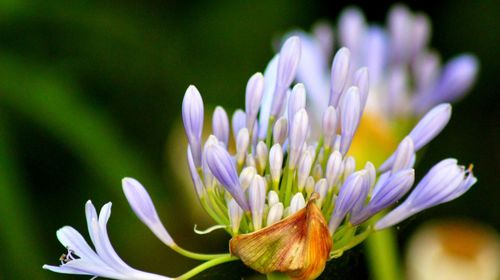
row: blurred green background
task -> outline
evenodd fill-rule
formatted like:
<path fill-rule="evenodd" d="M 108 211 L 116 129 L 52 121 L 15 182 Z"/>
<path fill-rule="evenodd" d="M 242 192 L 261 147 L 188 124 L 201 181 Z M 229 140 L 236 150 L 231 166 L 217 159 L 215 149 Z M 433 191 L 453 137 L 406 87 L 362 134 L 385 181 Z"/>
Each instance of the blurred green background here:
<path fill-rule="evenodd" d="M 179 130 L 182 95 L 189 84 L 197 84 L 209 109 L 220 103 L 230 111 L 244 106 L 244 90 L 248 76 L 263 69 L 273 53 L 271 43 L 274 38 L 296 26 L 308 30 L 319 18 L 335 22 L 340 11 L 348 5 L 360 5 L 370 21 L 383 22 L 391 1 L 368 4 L 358 1 L 231 1 L 47 1 L 0 0 L 0 279 L 85 279 L 89 277 L 61 276 L 40 269 L 44 263 L 57 264 L 59 256 L 66 251 L 56 240 L 55 231 L 63 225 L 72 225 L 87 236 L 84 215 L 84 203 L 90 198 L 98 208 L 108 201 L 113 201 L 113 215 L 108 225 L 111 239 L 120 255 L 134 267 L 175 277 L 197 263 L 175 254 L 161 244 L 134 215 L 121 192 L 121 177 L 136 177 L 148 188 L 171 235 L 182 247 L 203 252 L 227 251 L 228 236 L 220 232 L 198 237 L 192 230 L 194 223 L 203 227 L 211 225 L 193 197 L 194 189 L 175 174 L 186 168 L 172 161 L 170 153 L 175 150 L 185 151 L 184 134 Z M 401 245 L 423 221 L 439 217 L 464 217 L 482 222 L 500 230 L 500 189 L 498 175 L 500 168 L 500 123 L 498 103 L 499 80 L 497 65 L 500 61 L 500 6 L 497 1 L 447 0 L 426 4 L 421 1 L 407 1 L 410 8 L 428 13 L 433 23 L 432 45 L 447 59 L 462 52 L 474 52 L 482 62 L 479 79 L 470 95 L 455 107 L 451 122 L 441 135 L 431 143 L 416 173 L 421 175 L 434 163 L 447 156 L 457 157 L 461 163 L 473 162 L 479 182 L 468 194 L 457 200 L 418 215 L 398 227 Z M 367 277 L 362 248 L 358 248 L 328 269 L 338 271 L 337 279 Z M 224 279 L 240 279 L 241 273 L 248 274 L 239 264 L 224 266 Z M 221 279 L 208 272 L 206 279 Z M 167 147 L 177 142 L 177 147 Z"/>

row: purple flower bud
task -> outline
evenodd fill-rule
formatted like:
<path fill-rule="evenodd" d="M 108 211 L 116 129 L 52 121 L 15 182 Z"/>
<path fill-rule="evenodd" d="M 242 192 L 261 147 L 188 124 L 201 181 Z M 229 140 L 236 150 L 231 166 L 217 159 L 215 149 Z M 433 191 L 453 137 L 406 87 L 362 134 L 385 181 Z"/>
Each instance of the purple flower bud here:
<path fill-rule="evenodd" d="M 273 98 L 271 109 L 271 116 L 280 116 L 282 111 L 287 90 L 291 84 L 295 77 L 296 72 L 300 59 L 301 46 L 299 37 L 293 36 L 286 40 L 281 49 L 279 56 L 278 68 L 276 82 L 276 86 Z"/>
<path fill-rule="evenodd" d="M 365 107 L 368 97 L 370 87 L 369 76 L 368 68 L 367 67 L 363 67 L 359 69 L 354 73 L 353 82 L 354 86 L 355 86 L 359 89 L 360 101 L 360 118 Z"/>
<path fill-rule="evenodd" d="M 233 113 L 232 120 L 233 136 L 236 141 L 239 131 L 243 128 L 245 128 L 246 124 L 246 115 L 244 111 L 240 109 L 238 109 Z"/>
<path fill-rule="evenodd" d="M 347 214 L 355 208 L 360 206 L 365 200 L 368 194 L 368 185 L 364 183 L 364 178 L 367 172 L 363 170 L 354 173 L 349 176 L 346 181 L 342 186 L 340 190 L 337 198 L 335 202 L 335 208 L 329 223 L 329 229 L 331 234 L 333 234 Z"/>
<path fill-rule="evenodd" d="M 477 181 L 470 170 L 464 170 L 463 166 L 458 166 L 456 159 L 445 159 L 434 166 L 424 177 L 415 188 L 404 202 L 376 223 L 375 229 L 379 230 L 394 225 L 411 216 L 421 211 L 440 204 L 447 202 L 456 198 L 464 193 Z"/>
<path fill-rule="evenodd" d="M 452 108 L 450 104 L 445 103 L 436 106 L 423 117 L 408 135 L 414 142 L 414 148 L 415 152 L 428 143 L 434 138 L 442 131 L 449 121 L 451 116 L 451 112 Z"/>
<path fill-rule="evenodd" d="M 238 233 L 240 225 L 243 215 L 243 210 L 234 199 L 231 199 L 228 204 L 229 219 L 230 221 L 231 229 L 233 233 L 234 234 Z"/>
<path fill-rule="evenodd" d="M 240 166 L 244 163 L 245 157 L 246 156 L 250 141 L 249 137 L 249 133 L 247 128 L 241 128 L 237 135 L 236 142 L 236 160 L 239 166 Z"/>
<path fill-rule="evenodd" d="M 386 68 L 388 61 L 388 46 L 389 44 L 386 32 L 382 28 L 378 27 L 371 26 L 368 30 L 366 36 L 364 40 L 364 59 L 365 63 L 363 65 L 369 69 L 370 79 L 375 85 L 381 82 L 381 80 L 385 74 Z"/>
<path fill-rule="evenodd" d="M 301 149 L 305 142 L 309 128 L 308 116 L 305 109 L 301 109 L 300 111 L 295 114 L 293 122 L 291 128 L 289 140 L 290 142 L 290 147 L 289 168 L 293 169 L 296 167 L 299 157 Z"/>
<path fill-rule="evenodd" d="M 320 208 L 322 204 L 327 195 L 328 189 L 328 185 L 326 179 L 323 178 L 319 180 L 318 181 L 315 185 L 315 193 L 316 191 L 319 195 L 319 199 L 317 201 L 318 206 L 320 206 Z"/>
<path fill-rule="evenodd" d="M 211 172 L 233 197 L 240 206 L 240 207 L 246 211 L 248 211 L 249 207 L 239 181 L 238 175 L 232 159 L 229 153 L 224 148 L 219 145 L 215 144 L 210 144 L 206 149 L 206 156 L 207 164 Z"/>
<path fill-rule="evenodd" d="M 430 22 L 427 16 L 423 14 L 417 14 L 413 17 L 412 30 L 412 36 L 410 46 L 411 50 L 410 53 L 411 57 L 414 57 L 420 53 L 425 48 L 428 43 L 430 36 L 431 31 Z"/>
<path fill-rule="evenodd" d="M 263 141 L 261 141 L 257 144 L 256 149 L 256 155 L 257 167 L 259 171 L 259 173 L 263 174 L 265 170 L 268 158 L 268 149 L 266 145 Z"/>
<path fill-rule="evenodd" d="M 265 203 L 266 195 L 266 190 L 265 179 L 259 175 L 256 175 L 253 180 L 248 190 L 249 204 L 251 211 L 254 230 L 259 230 L 262 226 L 263 215 Z"/>
<path fill-rule="evenodd" d="M 330 148 L 333 146 L 335 138 L 337 134 L 337 129 L 338 123 L 337 112 L 333 106 L 329 106 L 324 113 L 323 118 L 323 129 L 324 143 L 326 148 Z"/>
<path fill-rule="evenodd" d="M 412 187 L 414 180 L 414 169 L 406 169 L 393 174 L 382 184 L 377 193 L 373 195 L 369 203 L 363 209 L 352 216 L 350 221 L 354 225 L 359 225 L 382 210 L 394 204 L 398 200 L 402 198 Z"/>
<path fill-rule="evenodd" d="M 358 87 L 350 87 L 346 93 L 342 103 L 340 106 L 340 111 L 341 128 L 341 136 L 340 151 L 342 155 L 345 155 L 349 149 L 353 139 L 356 130 L 357 130 L 360 120 L 361 113 L 361 109 L 359 91 Z"/>
<path fill-rule="evenodd" d="M 283 117 L 280 117 L 275 123 L 273 129 L 273 141 L 278 144 L 283 145 L 288 135 L 288 127 L 287 123 L 288 123 L 287 119 Z"/>
<path fill-rule="evenodd" d="M 279 55 L 275 55 L 272 60 L 268 64 L 264 73 L 264 95 L 261 103 L 261 107 L 259 113 L 259 129 L 260 127 L 258 138 L 261 139 L 265 139 L 268 128 L 271 109 L 273 99 L 273 95 L 276 85 L 276 80 L 278 65 Z"/>
<path fill-rule="evenodd" d="M 360 10 L 356 8 L 350 8 L 344 10 L 341 14 L 339 20 L 339 27 L 340 45 L 345 46 L 353 51 L 353 53 L 358 54 L 358 52 L 362 46 L 362 41 L 366 27 L 365 20 L 364 16 Z"/>
<path fill-rule="evenodd" d="M 197 168 L 201 165 L 201 140 L 203 125 L 204 112 L 203 105 L 203 101 L 199 92 L 195 86 L 192 85 L 188 87 L 185 94 L 182 105 L 182 117 L 185 129 L 186 135 L 188 139 L 189 145 L 191 146 L 194 162 Z"/>
<path fill-rule="evenodd" d="M 245 191 L 246 191 L 252 182 L 254 178 L 254 177 L 257 173 L 256 169 L 255 168 L 251 166 L 248 166 L 244 168 L 243 169 L 240 173 L 239 180 L 241 188 Z"/>
<path fill-rule="evenodd" d="M 300 159 L 298 167 L 297 176 L 297 186 L 299 191 L 302 192 L 304 188 L 307 179 L 311 171 L 312 166 L 314 158 L 314 155 L 308 151 L 304 152 L 306 153 L 303 153 Z"/>
<path fill-rule="evenodd" d="M 339 50 L 336 54 L 332 63 L 331 78 L 330 83 L 331 81 L 330 98 L 329 105 L 334 107 L 338 107 L 339 101 L 342 93 L 347 82 L 349 76 L 350 66 L 350 50 L 344 47 Z"/>
<path fill-rule="evenodd" d="M 122 181 L 123 190 L 128 201 L 131 207 L 137 216 L 159 239 L 169 247 L 175 245 L 175 243 L 161 222 L 151 198 L 144 187 L 136 180 L 132 178 L 124 178 Z"/>
<path fill-rule="evenodd" d="M 391 53 L 394 62 L 399 63 L 404 63 L 408 60 L 410 52 L 412 41 L 412 16 L 409 10 L 404 6 L 400 5 L 396 5 L 390 10 L 388 18 L 388 24 L 390 33 L 391 45 Z"/>
<path fill-rule="evenodd" d="M 306 93 L 304 85 L 300 83 L 295 85 L 291 94 L 288 101 L 288 120 L 293 120 L 294 118 L 295 113 L 299 111 L 300 109 L 304 109 L 306 105 Z M 291 125 L 291 123 L 288 124 Z"/>
<path fill-rule="evenodd" d="M 343 162 L 343 178 L 345 179 L 349 177 L 355 170 L 356 168 L 356 164 L 355 159 L 351 156 L 349 156 L 345 158 Z"/>
<path fill-rule="evenodd" d="M 212 125 L 213 133 L 217 139 L 223 142 L 226 147 L 227 147 L 229 140 L 229 132 L 230 134 L 229 121 L 228 116 L 226 112 L 222 107 L 218 106 L 217 106 L 214 111 L 212 119 Z"/>
<path fill-rule="evenodd" d="M 283 163 L 283 153 L 282 148 L 280 144 L 274 144 L 270 150 L 269 155 L 269 162 L 271 178 L 273 182 L 273 183 L 277 183 L 280 180 Z"/>
<path fill-rule="evenodd" d="M 330 156 L 327 162 L 326 169 L 326 177 L 328 184 L 329 188 L 331 188 L 338 183 L 339 179 L 342 177 L 344 166 L 343 168 L 342 156 L 338 151 L 334 151 Z"/>
<path fill-rule="evenodd" d="M 403 140 L 399 145 L 395 153 L 394 164 L 393 162 L 392 169 L 391 173 L 395 173 L 401 170 L 407 169 L 412 167 L 415 154 L 414 147 L 412 139 L 408 136 L 403 139 Z"/>
<path fill-rule="evenodd" d="M 369 161 L 367 162 L 366 163 L 364 169 L 367 173 L 366 177 L 366 181 L 370 189 L 372 188 L 375 183 L 376 177 L 376 170 L 373 164 Z"/>
<path fill-rule="evenodd" d="M 255 73 L 249 80 L 247 84 L 246 91 L 246 99 L 245 103 L 246 115 L 246 126 L 249 131 L 253 129 L 255 121 L 257 117 L 258 112 L 261 102 L 264 91 L 264 76 L 260 73 Z"/>

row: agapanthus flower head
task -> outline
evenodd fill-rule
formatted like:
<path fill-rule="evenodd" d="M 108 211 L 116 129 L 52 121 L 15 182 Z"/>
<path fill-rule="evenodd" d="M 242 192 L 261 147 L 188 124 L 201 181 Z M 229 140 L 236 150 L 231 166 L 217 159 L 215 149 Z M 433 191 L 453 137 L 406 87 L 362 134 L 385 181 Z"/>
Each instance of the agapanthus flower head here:
<path fill-rule="evenodd" d="M 409 13 L 405 8 L 397 7 L 391 12 L 388 32 L 366 25 L 359 10 L 348 10 L 342 15 L 339 26 L 340 41 L 344 46 L 334 56 L 330 72 L 326 63 L 319 60 L 328 57 L 324 52 L 329 38 L 323 29 L 313 37 L 304 33 L 285 39 L 279 53 L 270 62 L 263 74 L 256 73 L 247 81 L 244 109 L 233 112 L 230 129 L 228 115 L 222 107 L 216 107 L 212 122 L 213 133 L 203 142 L 203 103 L 201 95 L 193 85 L 188 87 L 182 105 L 182 115 L 188 141 L 187 154 L 191 177 L 201 204 L 217 224 L 211 229 L 224 228 L 231 236 L 229 255 L 208 255 L 193 253 L 179 247 L 162 225 L 151 198 L 139 182 L 130 178 L 123 179 L 123 187 L 126 197 L 137 216 L 163 243 L 183 255 L 209 262 L 177 278 L 186 279 L 206 268 L 223 262 L 240 259 L 248 266 L 262 273 L 281 272 L 293 279 L 314 279 L 323 271 L 326 262 L 363 241 L 373 232 L 396 224 L 425 209 L 454 199 L 466 192 L 476 181 L 471 170 L 458 165 L 456 159 L 445 159 L 434 166 L 413 189 L 415 153 L 439 134 L 451 118 L 451 105 L 441 101 L 449 101 L 450 93 L 457 97 L 471 83 L 439 90 L 427 107 L 412 107 L 444 84 L 451 84 L 454 75 L 473 80 L 474 66 L 464 70 L 463 61 L 447 67 L 462 69 L 443 71 L 448 77 L 442 77 L 438 73 L 422 82 L 416 65 L 419 57 L 427 53 L 425 47 L 428 35 L 428 23 L 425 17 Z M 62 243 L 78 256 L 67 261 L 59 267 L 47 266 L 51 270 L 68 273 L 80 273 L 122 279 L 162 279 L 130 268 L 116 254 L 109 243 L 105 229 L 110 206 L 106 205 L 99 218 L 89 207 L 89 230 L 97 252 L 92 251 L 76 231 L 70 230 L 78 240 L 72 243 L 60 237 Z M 366 111 L 373 110 L 374 101 L 392 117 L 402 103 L 415 116 L 423 115 L 381 166 L 354 155 L 351 147 Z M 414 75 L 418 91 L 409 96 L 390 96 L 390 90 L 399 91 L 408 85 L 408 74 Z M 405 200 L 381 218 L 377 214 L 394 206 L 407 195 Z M 228 145 L 231 131 L 235 148 Z M 366 48 L 366 41 L 375 43 L 373 48 Z M 319 75 L 312 78 L 307 69 Z"/>

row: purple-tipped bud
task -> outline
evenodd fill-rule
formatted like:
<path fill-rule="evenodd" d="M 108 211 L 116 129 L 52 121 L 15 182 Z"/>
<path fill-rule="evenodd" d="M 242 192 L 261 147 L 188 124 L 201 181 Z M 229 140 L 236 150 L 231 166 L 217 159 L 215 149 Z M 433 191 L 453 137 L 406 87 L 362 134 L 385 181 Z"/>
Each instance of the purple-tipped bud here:
<path fill-rule="evenodd" d="M 433 93 L 436 97 L 436 102 L 449 102 L 457 100 L 465 94 L 470 88 L 474 82 L 475 82 L 478 70 L 478 61 L 475 56 L 466 54 L 468 55 L 462 55 L 455 58 L 450 61 L 445 65 L 441 76 Z"/>
<path fill-rule="evenodd" d="M 381 185 L 376 194 L 374 194 L 366 207 L 352 216 L 350 221 L 354 225 L 358 225 L 365 221 L 379 212 L 387 208 L 395 203 L 405 195 L 410 190 L 414 180 L 414 169 L 406 169 L 393 174 Z"/>
<path fill-rule="evenodd" d="M 206 149 L 206 157 L 208 166 L 211 172 L 233 197 L 240 206 L 240 207 L 246 211 L 248 211 L 249 207 L 242 189 L 240 185 L 238 175 L 235 166 L 231 157 L 227 150 L 219 145 L 215 144 L 209 144 Z"/>
<path fill-rule="evenodd" d="M 246 127 L 246 115 L 244 111 L 240 109 L 238 109 L 233 113 L 232 120 L 233 136 L 236 141 L 237 137 L 237 136 L 239 132 L 241 129 Z"/>
<path fill-rule="evenodd" d="M 360 115 L 362 115 L 362 113 L 365 107 L 368 97 L 370 87 L 369 76 L 368 68 L 367 67 L 363 67 L 359 69 L 354 73 L 353 82 L 354 86 L 355 86 L 359 89 L 360 101 Z"/>
<path fill-rule="evenodd" d="M 368 194 L 368 185 L 364 182 L 366 171 L 362 170 L 354 173 L 348 177 L 346 181 L 342 186 L 340 190 L 337 198 L 335 202 L 335 206 L 334 211 L 329 223 L 329 229 L 331 234 L 333 234 L 347 214 L 355 208 L 359 207 L 365 200 Z"/>
<path fill-rule="evenodd" d="M 266 223 L 266 226 L 269 226 L 281 220 L 282 216 L 283 216 L 284 208 L 283 204 L 278 202 L 278 203 L 275 204 L 271 206 L 269 211 Z"/>
<path fill-rule="evenodd" d="M 248 190 L 249 205 L 251 210 L 253 227 L 254 227 L 254 230 L 259 230 L 262 226 L 263 215 L 265 203 L 266 195 L 266 190 L 265 179 L 259 175 L 256 175 L 253 180 Z"/>
<path fill-rule="evenodd" d="M 247 128 L 243 128 L 238 132 L 236 140 L 236 159 L 239 166 L 241 166 L 244 162 L 250 142 L 249 136 L 249 132 Z"/>
<path fill-rule="evenodd" d="M 281 115 L 283 108 L 287 90 L 291 84 L 294 79 L 300 59 L 301 46 L 299 37 L 293 36 L 286 40 L 281 49 L 279 56 L 277 76 L 276 81 L 276 85 L 271 108 L 271 116 L 277 116 Z"/>
<path fill-rule="evenodd" d="M 217 139 L 224 143 L 225 146 L 227 147 L 229 140 L 229 135 L 230 131 L 229 122 L 228 116 L 226 112 L 222 107 L 218 106 L 217 106 L 214 111 L 212 119 L 212 125 L 213 133 Z"/>
<path fill-rule="evenodd" d="M 388 46 L 389 44 L 386 31 L 379 27 L 371 26 L 368 30 L 363 44 L 365 45 L 364 50 L 364 64 L 369 70 L 369 75 L 373 85 L 379 84 L 384 77 L 388 61 Z"/>
<path fill-rule="evenodd" d="M 321 207 L 322 204 L 327 195 L 328 189 L 328 185 L 326 179 L 322 178 L 323 179 L 318 180 L 318 182 L 316 183 L 314 188 L 315 190 L 319 195 L 319 199 L 317 201 L 317 205 Z"/>
<path fill-rule="evenodd" d="M 402 63 L 406 62 L 409 57 L 412 40 L 412 16 L 409 10 L 404 6 L 400 5 L 396 5 L 390 10 L 388 18 L 388 24 L 391 37 L 391 54 L 394 61 L 398 63 Z"/>
<path fill-rule="evenodd" d="M 136 180 L 132 178 L 124 178 L 122 181 L 123 190 L 128 201 L 131 207 L 137 216 L 159 239 L 169 247 L 175 245 L 175 243 L 161 222 L 151 198 L 144 187 Z"/>
<path fill-rule="evenodd" d="M 294 195 L 291 200 L 288 214 L 289 216 L 292 215 L 306 206 L 305 200 L 303 194 L 299 192 Z"/>
<path fill-rule="evenodd" d="M 293 170 L 296 166 L 300 155 L 300 152 L 306 140 L 309 128 L 309 122 L 307 113 L 305 109 L 301 109 L 300 111 L 295 114 L 293 122 L 291 128 L 289 140 L 290 142 L 290 147 L 289 168 Z"/>
<path fill-rule="evenodd" d="M 329 105 L 337 108 L 340 100 L 341 95 L 347 82 L 349 76 L 350 62 L 350 53 L 349 49 L 345 48 L 341 48 L 336 54 L 332 63 L 331 78 L 330 98 Z"/>
<path fill-rule="evenodd" d="M 356 163 L 355 159 L 351 156 L 349 156 L 345 158 L 343 162 L 343 178 L 345 179 L 347 178 L 355 171 L 356 167 Z"/>
<path fill-rule="evenodd" d="M 288 109 L 287 107 L 288 113 L 288 120 L 293 120 L 294 118 L 295 113 L 302 109 L 304 109 L 306 105 L 306 93 L 305 88 L 303 84 L 300 83 L 295 85 L 289 98 L 288 103 Z M 290 122 L 289 125 L 291 124 Z"/>
<path fill-rule="evenodd" d="M 188 145 L 187 151 L 187 155 L 189 171 L 191 176 L 191 178 L 195 187 L 196 192 L 199 198 L 203 197 L 204 193 L 204 188 L 203 183 L 201 180 L 196 167 L 194 163 L 194 160 L 191 151 L 190 147 Z"/>
<path fill-rule="evenodd" d="M 280 180 L 283 163 L 283 152 L 282 148 L 280 144 L 274 144 L 270 150 L 269 155 L 269 163 L 271 178 L 273 182 L 273 183 L 277 183 Z"/>
<path fill-rule="evenodd" d="M 375 167 L 370 161 L 366 162 L 364 169 L 367 173 L 366 178 L 366 182 L 368 185 L 370 189 L 374 186 L 376 178 L 376 171 Z"/>
<path fill-rule="evenodd" d="M 268 64 L 264 73 L 264 95 L 262 99 L 261 106 L 259 113 L 259 132 L 258 139 L 265 139 L 268 128 L 269 121 L 273 96 L 274 91 L 276 86 L 276 78 L 278 65 L 279 55 L 275 55 L 272 60 Z"/>
<path fill-rule="evenodd" d="M 450 104 L 445 103 L 436 106 L 423 117 L 408 135 L 413 141 L 414 147 L 415 152 L 428 143 L 440 133 L 444 128 L 450 120 L 452 108 Z"/>
<path fill-rule="evenodd" d="M 195 86 L 191 85 L 186 91 L 182 104 L 182 117 L 185 129 L 186 135 L 188 139 L 189 145 L 191 146 L 194 162 L 197 168 L 201 165 L 201 139 L 203 126 L 204 112 L 203 101 L 199 92 Z"/>
<path fill-rule="evenodd" d="M 338 151 L 334 151 L 330 156 L 327 163 L 326 168 L 326 177 L 328 184 L 329 188 L 331 188 L 335 186 L 338 182 L 342 176 L 344 168 L 343 162 L 342 160 L 342 156 Z"/>
<path fill-rule="evenodd" d="M 302 154 L 298 167 L 297 178 L 297 186 L 299 191 L 302 192 L 304 188 L 307 179 L 311 171 L 312 166 L 314 158 L 314 155 L 308 151 L 306 151 L 306 152 Z"/>
<path fill-rule="evenodd" d="M 260 73 L 255 73 L 249 80 L 247 84 L 246 91 L 246 100 L 245 104 L 246 118 L 246 126 L 249 131 L 253 128 L 258 112 L 261 102 L 264 91 L 264 76 Z"/>
<path fill-rule="evenodd" d="M 340 106 L 341 134 L 340 151 L 342 155 L 345 155 L 349 149 L 353 139 L 355 133 L 358 127 L 360 120 L 361 112 L 361 108 L 359 90 L 357 87 L 350 87 L 346 93 L 342 103 Z"/>
<path fill-rule="evenodd" d="M 286 118 L 282 117 L 275 122 L 273 129 L 273 139 L 274 143 L 279 143 L 277 144 L 283 145 L 288 135 L 288 122 Z"/>
<path fill-rule="evenodd" d="M 323 128 L 324 144 L 326 148 L 330 148 L 333 146 L 335 138 L 337 134 L 338 120 L 337 116 L 337 112 L 333 106 L 329 106 L 325 111 L 323 117 Z"/>
<path fill-rule="evenodd" d="M 399 145 L 396 151 L 393 165 L 392 166 L 392 173 L 395 173 L 401 170 L 407 169 L 412 167 L 413 165 L 413 161 L 415 156 L 415 152 L 413 142 L 413 140 L 408 136 L 403 139 L 403 140 Z"/>
<path fill-rule="evenodd" d="M 470 170 L 465 170 L 463 166 L 458 166 L 456 159 L 445 159 L 434 166 L 424 177 L 415 188 L 404 202 L 376 223 L 375 228 L 378 230 L 394 225 L 423 210 L 454 199 L 458 197 L 464 193 L 477 181 Z"/>
<path fill-rule="evenodd" d="M 229 214 L 229 218 L 232 232 L 234 234 L 238 233 L 240 225 L 243 215 L 243 210 L 233 198 L 229 202 L 228 210 Z"/>
<path fill-rule="evenodd" d="M 425 48 L 428 43 L 431 33 L 430 20 L 426 15 L 422 14 L 416 14 L 413 18 L 411 43 L 410 45 L 411 51 L 410 56 L 414 57 L 420 53 Z"/>

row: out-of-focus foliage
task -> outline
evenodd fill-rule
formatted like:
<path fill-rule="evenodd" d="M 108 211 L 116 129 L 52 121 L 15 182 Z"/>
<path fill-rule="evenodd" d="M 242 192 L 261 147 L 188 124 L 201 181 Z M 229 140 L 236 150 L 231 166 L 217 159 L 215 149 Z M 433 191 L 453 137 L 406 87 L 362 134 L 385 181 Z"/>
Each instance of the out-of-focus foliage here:
<path fill-rule="evenodd" d="M 181 4 L 176 1 L 110 1 L 34 1 L 13 0 L 0 3 L 0 279 L 70 279 L 41 270 L 43 263 L 56 263 L 64 248 L 57 243 L 54 231 L 68 223 L 83 232 L 85 228 L 83 210 L 85 200 L 92 199 L 97 206 L 113 200 L 113 214 L 109 225 L 111 238 L 118 252 L 135 267 L 173 276 L 180 274 L 195 263 L 181 258 L 160 245 L 129 209 L 121 192 L 120 181 L 123 176 L 136 177 L 147 186 L 167 227 L 177 242 L 190 249 L 211 252 L 227 251 L 227 237 L 222 232 L 200 237 L 192 232 L 193 223 L 209 226 L 209 220 L 191 220 L 191 211 L 199 210 L 185 193 L 195 191 L 173 176 L 179 167 L 170 165 L 165 156 L 165 143 L 172 128 L 178 125 L 182 95 L 189 84 L 196 83 L 210 107 L 220 103 L 228 108 L 241 108 L 246 79 L 254 72 L 261 71 L 272 54 L 271 39 L 293 27 L 309 28 L 318 18 L 334 21 L 341 8 L 354 3 L 336 2 L 336 8 L 325 9 L 329 3 L 304 1 L 192 1 Z M 425 170 L 440 158 L 453 154 L 464 162 L 474 162 L 479 183 L 471 193 L 456 202 L 422 214 L 417 220 L 437 215 L 467 216 L 500 227 L 497 198 L 499 194 L 497 174 L 500 158 L 498 142 L 500 126 L 495 99 L 499 86 L 496 65 L 499 60 L 498 38 L 492 30 L 500 30 L 497 18 L 500 8 L 491 1 L 445 1 L 426 7 L 416 1 L 409 6 L 429 13 L 434 24 L 433 45 L 448 56 L 465 51 L 475 52 L 482 62 L 479 82 L 469 97 L 455 108 L 451 124 L 429 149 L 419 168 Z M 364 267 L 360 251 L 343 258 L 326 271 L 349 274 L 354 268 Z M 370 20 L 383 20 L 390 2 L 372 6 L 360 3 Z M 235 271 L 226 279 L 239 279 L 240 268 L 237 264 L 226 271 Z M 400 232 L 402 239 L 414 228 L 403 224 Z M 207 279 L 217 278 L 209 272 Z"/>

